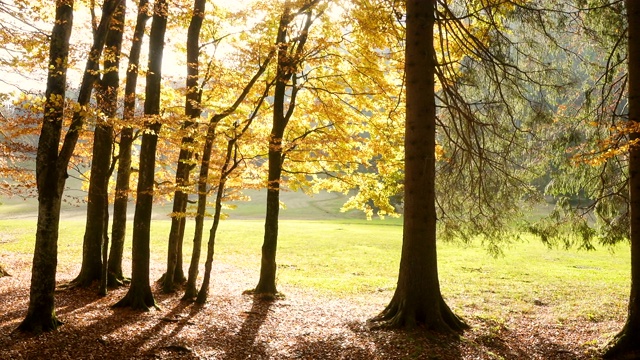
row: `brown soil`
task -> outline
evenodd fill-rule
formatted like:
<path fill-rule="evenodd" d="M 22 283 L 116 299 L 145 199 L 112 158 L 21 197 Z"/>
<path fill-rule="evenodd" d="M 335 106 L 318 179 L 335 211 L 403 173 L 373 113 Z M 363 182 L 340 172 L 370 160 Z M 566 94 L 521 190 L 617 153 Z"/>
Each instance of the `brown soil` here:
<path fill-rule="evenodd" d="M 180 301 L 181 294 L 164 295 L 155 287 L 156 300 L 161 309 L 144 313 L 109 307 L 126 294 L 124 288 L 112 290 L 106 297 L 98 297 L 96 288 L 57 291 L 56 300 L 57 315 L 65 323 L 56 331 L 35 336 L 21 334 L 14 331 L 25 315 L 28 302 L 30 256 L 3 257 L 4 263 L 13 276 L 0 278 L 0 359 L 323 359 L 595 359 L 603 343 L 602 334 L 613 333 L 623 325 L 617 321 L 605 322 L 576 321 L 559 324 L 544 312 L 542 305 L 537 312 L 502 322 L 478 318 L 469 310 L 462 309 L 462 316 L 473 328 L 461 337 L 447 337 L 420 330 L 413 331 L 367 330 L 366 320 L 381 311 L 389 299 L 389 291 L 339 299 L 319 295 L 307 290 L 281 286 L 285 298 L 270 302 L 257 300 L 241 293 L 255 284 L 258 273 L 216 263 L 216 275 L 208 304 L 201 306 Z M 78 271 L 78 266 L 61 266 L 58 271 L 59 285 L 70 281 Z M 155 280 L 163 273 L 160 264 L 154 264 L 151 273 Z"/>

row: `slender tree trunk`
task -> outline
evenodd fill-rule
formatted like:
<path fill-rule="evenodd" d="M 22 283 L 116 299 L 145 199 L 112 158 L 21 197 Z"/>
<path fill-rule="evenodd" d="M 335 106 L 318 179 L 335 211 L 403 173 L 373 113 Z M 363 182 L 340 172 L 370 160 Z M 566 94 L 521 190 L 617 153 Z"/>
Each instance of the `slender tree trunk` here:
<path fill-rule="evenodd" d="M 129 306 L 135 309 L 148 310 L 152 307 L 157 307 L 151 291 L 149 277 L 150 255 L 150 229 L 153 204 L 155 164 L 158 136 L 162 124 L 158 118 L 160 111 L 161 70 L 168 11 L 166 0 L 160 0 L 155 3 L 154 8 L 153 20 L 150 33 L 149 56 L 149 71 L 147 71 L 144 112 L 152 119 L 147 121 L 145 132 L 142 137 L 140 153 L 140 169 L 137 190 L 137 198 L 134 219 L 132 257 L 132 276 L 130 289 L 123 299 L 113 306 L 120 307 Z"/>
<path fill-rule="evenodd" d="M 112 227 L 112 245 L 110 251 L 108 263 L 109 281 L 109 286 L 122 285 L 125 280 L 122 270 L 122 261 L 127 222 L 127 210 L 129 201 L 131 166 L 131 150 L 134 137 L 134 131 L 132 127 L 126 125 L 121 131 L 119 149 Z M 148 13 L 148 0 L 141 0 L 139 3 L 138 12 L 129 59 L 126 76 L 123 118 L 125 123 L 133 119 L 136 103 L 135 97 L 138 77 L 138 71 L 140 55 L 147 21 L 150 17 Z"/>
<path fill-rule="evenodd" d="M 449 308 L 442 298 L 439 286 L 436 247 L 435 169 L 435 150 L 436 112 L 434 88 L 434 75 L 436 63 L 432 36 L 434 23 L 435 1 L 415 0 L 407 0 L 406 52 L 405 65 L 407 81 L 406 96 L 405 167 L 405 203 L 402 252 L 397 287 L 391 302 L 381 314 L 372 321 L 383 322 L 384 326 L 409 328 L 421 325 L 431 330 L 443 332 L 459 332 L 467 327 Z"/>
<path fill-rule="evenodd" d="M 56 4 L 56 20 L 51 34 L 49 67 L 43 123 L 39 140 L 36 162 L 36 173 L 38 192 L 38 219 L 31 281 L 29 305 L 26 317 L 18 327 L 21 331 L 37 333 L 56 329 L 62 322 L 58 320 L 55 311 L 54 295 L 57 260 L 57 248 L 59 221 L 62 191 L 65 175 L 60 173 L 58 165 L 58 145 L 60 140 L 64 109 L 67 67 L 65 60 L 69 52 L 69 41 L 73 20 L 73 2 L 58 0 Z"/>
<path fill-rule="evenodd" d="M 192 255 L 188 275 L 188 279 L 185 288 L 185 292 L 182 299 L 192 301 L 197 295 L 196 282 L 198 274 L 198 270 L 202 244 L 202 240 L 204 225 L 204 218 L 206 209 L 207 187 L 211 154 L 215 137 L 215 130 L 221 116 L 216 115 L 211 120 L 207 132 L 203 149 L 197 189 L 198 193 L 197 207 L 195 219 L 195 228 Z"/>
<path fill-rule="evenodd" d="M 97 89 L 98 105 L 107 119 L 105 124 L 99 124 L 94 135 L 94 151 L 91 176 L 94 177 L 94 167 L 97 172 L 95 179 L 98 183 L 95 195 L 100 197 L 97 202 L 102 203 L 102 211 L 98 215 L 102 218 L 102 222 L 99 226 L 102 238 L 102 264 L 99 294 L 103 296 L 107 294 L 108 279 L 109 201 L 108 193 L 109 179 L 113 171 L 112 158 L 114 143 L 114 131 L 112 119 L 116 116 L 118 103 L 118 91 L 120 84 L 119 69 L 126 8 L 126 0 L 122 0 L 115 13 L 105 43 L 104 76 Z M 89 211 L 88 209 L 87 222 L 87 227 L 84 235 L 98 236 L 97 231 L 89 226 Z M 102 148 L 97 146 L 98 142 L 102 144 Z"/>
<path fill-rule="evenodd" d="M 610 343 L 604 355 L 605 358 L 618 359 L 640 359 L 640 147 L 637 143 L 629 149 L 629 186 L 630 210 L 631 270 L 631 286 L 627 320 L 623 328 Z M 637 129 L 640 124 L 640 1 L 626 0 L 628 32 L 628 98 L 630 127 L 635 130 L 630 136 L 631 141 L 640 139 L 640 133 Z"/>
<path fill-rule="evenodd" d="M 185 103 L 185 114 L 189 119 L 183 123 L 182 129 L 188 133 L 182 138 L 176 174 L 176 182 L 177 190 L 175 191 L 171 227 L 169 237 L 167 269 L 163 280 L 163 292 L 174 292 L 174 282 L 185 282 L 181 259 L 184 230 L 186 223 L 186 211 L 188 199 L 187 189 L 192 168 L 193 146 L 194 140 L 192 134 L 194 130 L 195 120 L 201 115 L 200 100 L 200 91 L 198 86 L 199 68 L 199 38 L 205 10 L 206 0 L 194 0 L 193 13 L 187 35 L 187 74 L 186 85 L 187 91 Z"/>
<path fill-rule="evenodd" d="M 233 159 L 235 146 L 240 135 L 236 134 L 237 135 L 228 142 L 225 160 L 220 172 L 220 176 L 217 189 L 215 203 L 215 209 L 212 227 L 210 230 L 207 252 L 207 257 L 205 263 L 205 272 L 202 284 L 196 300 L 197 303 L 204 304 L 207 300 L 214 256 L 215 252 L 215 243 L 217 231 L 220 220 L 222 208 L 222 201 L 225 188 L 226 182 L 230 173 L 236 168 L 238 163 Z"/>
<path fill-rule="evenodd" d="M 87 212 L 87 227 L 89 231 L 85 233 L 83 244 L 83 253 L 81 270 L 77 278 L 72 281 L 72 285 L 81 286 L 88 286 L 94 281 L 100 279 L 102 268 L 102 254 L 103 228 L 104 217 L 102 213 L 104 208 L 103 202 L 106 198 L 102 194 L 106 193 L 104 182 L 105 172 L 109 165 L 96 170 L 96 174 L 91 174 L 90 194 Z M 98 79 L 99 61 L 100 60 L 113 15 L 121 0 L 111 0 L 103 2 L 102 15 L 98 28 L 94 33 L 94 41 L 87 62 L 78 97 L 78 103 L 81 108 L 88 106 L 94 85 Z M 85 122 L 83 112 L 77 111 L 74 115 L 71 125 L 65 139 L 60 156 L 68 163 L 78 138 L 80 130 Z M 106 124 L 100 124 L 95 128 L 98 144 L 94 144 L 94 156 L 98 156 L 98 162 L 102 161 L 106 154 L 107 162 L 110 164 L 112 136 Z M 96 228 L 95 234 L 90 230 Z"/>
<path fill-rule="evenodd" d="M 298 90 L 295 83 L 295 73 L 300 65 L 302 52 L 308 36 L 308 32 L 312 22 L 311 9 L 316 2 L 306 3 L 307 9 L 303 11 L 307 16 L 306 22 L 298 38 L 294 41 L 289 42 L 288 35 L 288 27 L 293 19 L 289 2 L 287 2 L 280 23 L 276 41 L 276 45 L 278 49 L 278 61 L 273 103 L 273 123 L 269 140 L 268 159 L 268 177 L 264 239 L 263 241 L 259 282 L 253 292 L 257 296 L 272 297 L 278 294 L 275 281 L 277 267 L 276 258 L 278 235 L 280 182 L 284 158 L 282 143 L 285 130 L 295 108 L 295 97 Z M 288 108 L 284 107 L 287 94 L 287 86 L 292 77 L 294 81 L 292 87 Z"/>
<path fill-rule="evenodd" d="M 204 304 L 207 300 L 211 275 L 213 261 L 213 257 L 215 253 L 215 243 L 217 231 L 219 225 L 221 213 L 221 206 L 222 196 L 225 185 L 221 178 L 221 182 L 218 187 L 218 192 L 216 195 L 215 212 L 212 226 L 210 230 L 207 251 L 207 255 L 205 263 L 205 271 L 201 287 L 196 299 L 196 303 L 200 304 Z"/>

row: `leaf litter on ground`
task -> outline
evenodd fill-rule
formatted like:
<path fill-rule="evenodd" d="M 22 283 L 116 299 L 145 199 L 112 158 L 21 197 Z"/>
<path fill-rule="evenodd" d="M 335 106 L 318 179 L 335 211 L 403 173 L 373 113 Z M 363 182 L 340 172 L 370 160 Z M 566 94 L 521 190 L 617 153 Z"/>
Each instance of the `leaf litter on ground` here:
<path fill-rule="evenodd" d="M 505 321 L 476 315 L 474 308 L 456 310 L 473 328 L 462 336 L 444 336 L 420 329 L 412 330 L 368 330 L 365 321 L 382 310 L 392 295 L 392 290 L 374 291 L 348 297 L 333 297 L 309 290 L 279 284 L 284 297 L 271 301 L 258 300 L 242 293 L 257 279 L 257 273 L 225 264 L 217 264 L 208 303 L 201 305 L 181 301 L 181 293 L 165 294 L 153 283 L 155 297 L 160 309 L 147 312 L 111 308 L 126 292 L 126 288 L 111 289 L 106 297 L 99 297 L 95 288 L 56 291 L 56 312 L 64 324 L 56 331 L 35 336 L 23 334 L 14 331 L 25 315 L 28 304 L 30 273 L 29 262 L 18 255 L 7 255 L 1 259 L 13 276 L 0 278 L 0 347 L 3 359 L 248 359 L 525 359 L 592 359 L 598 357 L 599 350 L 622 325 L 623 319 L 607 319 L 596 322 L 578 318 L 559 323 L 556 317 L 549 315 L 547 306 L 536 306 L 532 312 L 515 314 Z M 79 266 L 59 266 L 58 286 L 68 282 L 79 272 Z M 163 271 L 161 264 L 152 263 L 152 279 L 158 279 Z"/>

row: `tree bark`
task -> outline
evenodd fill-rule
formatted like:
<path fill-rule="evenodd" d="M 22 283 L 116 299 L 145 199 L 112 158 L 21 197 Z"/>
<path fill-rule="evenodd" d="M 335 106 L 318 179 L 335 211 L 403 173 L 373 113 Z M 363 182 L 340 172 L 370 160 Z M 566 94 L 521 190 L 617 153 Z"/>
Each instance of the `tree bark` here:
<path fill-rule="evenodd" d="M 216 193 L 214 217 L 212 226 L 210 230 L 207 251 L 207 257 L 205 263 L 205 272 L 202 284 L 195 303 L 204 304 L 207 300 L 214 256 L 215 252 L 215 242 L 218 228 L 221 216 L 223 196 L 227 179 L 231 172 L 237 167 L 238 163 L 234 157 L 234 151 L 238 138 L 243 134 L 236 134 L 233 138 L 228 141 L 227 149 L 224 163 L 221 169 Z"/>
<path fill-rule="evenodd" d="M 188 275 L 188 279 L 185 288 L 185 292 L 182 299 L 192 301 L 197 295 L 196 282 L 201 252 L 203 231 L 204 227 L 204 219 L 206 208 L 207 190 L 207 186 L 210 167 L 210 161 L 216 127 L 220 119 L 224 117 L 220 115 L 214 115 L 210 121 L 205 139 L 205 143 L 203 149 L 197 189 L 198 194 L 197 207 L 195 219 L 195 226 L 192 255 Z"/>
<path fill-rule="evenodd" d="M 620 359 L 635 359 L 640 358 L 640 145 L 636 144 L 629 149 L 629 171 L 630 225 L 631 257 L 631 286 L 627 319 L 623 328 L 610 343 L 603 358 Z M 627 11 L 628 37 L 628 103 L 630 128 L 634 130 L 630 135 L 630 141 L 638 141 L 640 134 L 638 127 L 640 123 L 640 2 L 631 0 L 625 0 Z"/>
<path fill-rule="evenodd" d="M 17 330 L 37 333 L 56 329 L 62 322 L 56 317 L 54 296 L 57 261 L 57 248 L 61 198 L 65 180 L 66 164 L 62 169 L 58 164 L 58 147 L 61 135 L 64 107 L 67 68 L 66 61 L 69 51 L 69 41 L 73 20 L 73 1 L 60 0 L 56 2 L 56 19 L 51 35 L 48 79 L 47 84 L 45 110 L 36 159 L 36 173 L 38 192 L 38 218 L 33 262 L 29 304 L 26 317 L 19 326 Z"/>
<path fill-rule="evenodd" d="M 119 148 L 112 228 L 112 245 L 110 250 L 108 264 L 109 282 L 110 286 L 122 285 L 125 280 L 122 269 L 122 261 L 127 222 L 127 212 L 130 190 L 131 160 L 131 150 L 135 132 L 131 126 L 125 126 L 121 131 Z M 147 21 L 150 17 L 148 13 L 148 0 L 140 0 L 137 18 L 133 36 L 133 40 L 129 56 L 129 61 L 127 69 L 124 102 L 123 120 L 127 122 L 133 119 L 136 105 L 135 97 L 138 77 L 138 70 L 141 50 Z"/>
<path fill-rule="evenodd" d="M 275 281 L 277 268 L 276 258 L 278 235 L 280 183 L 284 159 L 282 144 L 285 130 L 295 108 L 295 97 L 298 90 L 295 83 L 295 73 L 301 62 L 301 57 L 308 35 L 308 31 L 312 22 L 310 9 L 318 2 L 311 1 L 300 11 L 306 13 L 306 21 L 304 27 L 295 41 L 288 39 L 288 28 L 295 15 L 291 13 L 290 2 L 286 3 L 280 22 L 276 42 L 278 50 L 278 60 L 273 103 L 273 117 L 272 128 L 269 139 L 268 158 L 268 176 L 264 238 L 262 248 L 259 282 L 253 292 L 257 296 L 272 297 L 278 294 Z M 291 100 L 285 109 L 285 99 L 287 95 L 287 88 L 292 78 L 294 83 L 291 87 Z"/>
<path fill-rule="evenodd" d="M 90 229 L 85 235 L 83 243 L 83 254 L 80 274 L 70 283 L 75 286 L 88 286 L 94 281 L 100 279 L 102 268 L 102 249 L 104 218 L 103 213 L 105 197 L 101 194 L 106 193 L 105 185 L 101 183 L 104 178 L 103 168 L 97 170 L 97 175 L 91 174 L 90 195 L 87 213 L 87 226 L 95 227 L 97 231 L 93 234 Z M 103 3 L 102 14 L 98 28 L 94 33 L 93 43 L 86 66 L 78 96 L 78 104 L 81 109 L 88 106 L 94 85 L 98 79 L 100 60 L 113 15 L 121 0 L 110 0 Z M 84 116 L 82 111 L 76 111 L 62 147 L 60 156 L 62 160 L 68 163 L 78 138 L 80 130 L 84 123 Z M 111 142 L 109 132 L 104 126 L 97 125 L 96 132 L 99 143 L 94 145 L 94 151 L 98 158 L 98 162 L 102 161 L 105 153 L 110 164 L 111 149 L 106 150 L 107 143 Z"/>
<path fill-rule="evenodd" d="M 440 292 L 438 275 L 436 245 L 435 170 L 436 109 L 434 87 L 434 79 L 436 60 L 433 44 L 433 33 L 435 6 L 435 1 L 409 0 L 407 4 L 406 50 L 405 66 L 407 82 L 406 95 L 405 166 L 405 203 L 402 252 L 397 287 L 391 302 L 381 314 L 371 321 L 380 322 L 380 326 L 412 328 L 419 325 L 435 331 L 444 332 L 459 332 L 468 327 L 450 309 L 444 301 Z"/>
<path fill-rule="evenodd" d="M 118 70 L 126 4 L 123 0 L 114 14 L 111 26 L 109 28 L 105 43 L 105 51 L 104 68 L 105 73 L 103 79 L 97 82 L 96 91 L 98 107 L 105 117 L 97 120 L 94 131 L 92 158 L 85 233 L 83 245 L 83 252 L 85 261 L 80 274 L 76 280 L 76 286 L 89 286 L 95 280 L 101 280 L 100 293 L 106 296 L 106 252 L 108 248 L 108 226 L 109 220 L 108 207 L 109 203 L 108 196 L 109 179 L 111 172 L 112 155 L 114 140 L 114 132 L 111 118 L 115 116 L 117 109 L 117 95 L 119 84 L 119 77 Z M 95 247 L 100 246 L 100 253 Z"/>
<path fill-rule="evenodd" d="M 155 163 L 158 135 L 162 125 L 158 118 L 160 111 L 161 70 L 168 11 L 166 0 L 160 0 L 155 3 L 154 8 L 153 20 L 150 33 L 149 54 L 149 63 L 146 81 L 144 113 L 151 119 L 146 122 L 140 150 L 140 166 L 137 190 L 137 198 L 134 219 L 132 254 L 132 274 L 131 285 L 128 292 L 123 299 L 113 306 L 118 307 L 123 307 L 127 306 L 145 311 L 157 306 L 151 292 L 149 276 L 150 256 L 150 227 L 153 204 Z"/>
<path fill-rule="evenodd" d="M 211 117 L 205 138 L 205 143 L 202 152 L 201 162 L 197 188 L 198 197 L 196 214 L 195 219 L 194 244 L 184 296 L 182 300 L 192 301 L 197 295 L 196 282 L 201 252 L 207 194 L 207 183 L 209 174 L 211 153 L 213 148 L 213 144 L 216 128 L 219 122 L 233 113 L 248 95 L 253 86 L 266 70 L 274 55 L 272 50 L 266 58 L 258 70 L 244 88 L 234 103 L 224 111 Z M 253 113 L 254 117 L 258 112 L 258 110 L 268 93 L 270 86 L 269 84 Z"/>
<path fill-rule="evenodd" d="M 187 35 L 187 75 L 186 84 L 187 92 L 185 102 L 185 115 L 189 118 L 182 124 L 182 130 L 188 133 L 182 138 L 176 173 L 176 188 L 172 213 L 172 221 L 169 236 L 167 270 L 163 279 L 163 292 L 174 292 L 174 282 L 183 283 L 185 279 L 180 256 L 184 237 L 184 230 L 186 222 L 186 211 L 188 199 L 188 193 L 186 189 L 189 185 L 190 174 L 193 167 L 191 163 L 193 156 L 193 146 L 194 140 L 192 134 L 195 121 L 201 115 L 200 98 L 200 92 L 198 84 L 199 70 L 199 42 L 200 30 L 203 22 L 206 2 L 205 0 L 194 0 L 193 13 Z"/>
<path fill-rule="evenodd" d="M 107 123 L 98 126 L 105 128 L 101 132 L 101 138 L 97 139 L 97 128 L 94 143 L 94 153 L 97 140 L 104 142 L 104 152 L 99 155 L 100 160 L 93 158 L 92 167 L 102 166 L 103 168 L 98 170 L 104 177 L 99 180 L 105 191 L 101 194 L 103 207 L 101 216 L 103 220 L 101 230 L 103 240 L 102 247 L 102 270 L 100 278 L 100 285 L 99 294 L 103 296 L 107 294 L 108 280 L 108 249 L 109 233 L 108 229 L 109 221 L 109 199 L 108 195 L 109 179 L 113 171 L 113 153 L 115 136 L 112 119 L 117 115 L 118 99 L 118 91 L 120 84 L 119 70 L 125 18 L 126 8 L 126 0 L 122 0 L 114 14 L 111 26 L 105 43 L 107 55 L 104 60 L 104 76 L 98 87 L 98 103 L 102 111 L 107 118 Z"/>

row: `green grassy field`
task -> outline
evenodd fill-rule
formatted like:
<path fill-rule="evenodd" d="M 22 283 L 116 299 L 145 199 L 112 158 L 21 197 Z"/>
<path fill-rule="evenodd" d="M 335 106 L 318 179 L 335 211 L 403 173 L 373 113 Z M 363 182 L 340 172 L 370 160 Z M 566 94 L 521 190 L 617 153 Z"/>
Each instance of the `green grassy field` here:
<path fill-rule="evenodd" d="M 504 256 L 493 258 L 477 241 L 469 244 L 438 243 L 439 273 L 443 295 L 454 309 L 465 317 L 485 318 L 500 323 L 516 317 L 547 317 L 547 321 L 560 324 L 576 321 L 592 323 L 624 320 L 629 288 L 629 244 L 621 244 L 614 248 L 600 248 L 595 251 L 548 249 L 532 236 L 523 233 L 521 241 L 505 241 Z M 302 288 L 334 297 L 347 298 L 354 301 L 367 301 L 372 294 L 391 298 L 397 277 L 402 237 L 401 219 L 365 220 L 362 213 L 355 211 L 343 213 L 339 209 L 346 199 L 345 195 L 322 193 L 311 198 L 299 193 L 284 192 L 282 197 L 287 207 L 281 211 L 277 279 L 280 289 L 290 286 Z M 237 208 L 228 212 L 229 218 L 221 223 L 216 244 L 215 262 L 253 270 L 258 270 L 263 233 L 264 192 L 250 192 L 252 202 L 236 202 Z M 36 204 L 34 200 L 7 199 L 0 206 L 0 264 L 7 257 L 19 258 L 25 265 L 31 261 L 34 244 Z M 67 203 L 60 228 L 59 249 L 59 266 L 79 266 L 84 228 L 84 207 Z M 156 207 L 151 233 L 152 262 L 165 263 L 169 223 L 167 214 L 170 210 L 169 204 Z M 193 221 L 189 221 L 185 237 L 184 262 L 188 264 L 192 248 Z M 131 233 L 126 241 L 125 258 L 130 258 Z M 208 221 L 205 225 L 205 244 L 210 226 Z"/>
<path fill-rule="evenodd" d="M 470 315 L 502 321 L 517 314 L 523 315 L 535 313 L 542 308 L 559 323 L 578 319 L 594 322 L 622 319 L 628 295 L 629 275 L 628 245 L 621 245 L 613 249 L 600 249 L 590 252 L 574 250 L 548 249 L 535 239 L 524 234 L 522 242 L 513 243 L 504 248 L 504 257 L 493 258 L 479 243 L 461 244 L 439 243 L 439 268 L 442 292 L 454 307 Z M 399 221 L 338 219 L 340 220 L 285 220 L 281 222 L 278 255 L 278 283 L 309 289 L 332 296 L 354 298 L 373 293 L 392 294 L 397 276 L 402 235 Z M 258 268 L 264 223 L 260 220 L 223 220 L 217 240 L 215 262 L 246 268 Z M 0 220 L 0 258 L 11 255 L 30 259 L 34 243 L 35 219 Z M 60 230 L 59 251 L 59 264 L 78 264 L 81 257 L 84 220 L 63 220 Z M 170 221 L 158 220 L 152 224 L 152 261 L 164 263 Z M 185 240 L 185 263 L 191 252 L 192 221 Z M 130 235 L 124 257 L 130 257 Z"/>

